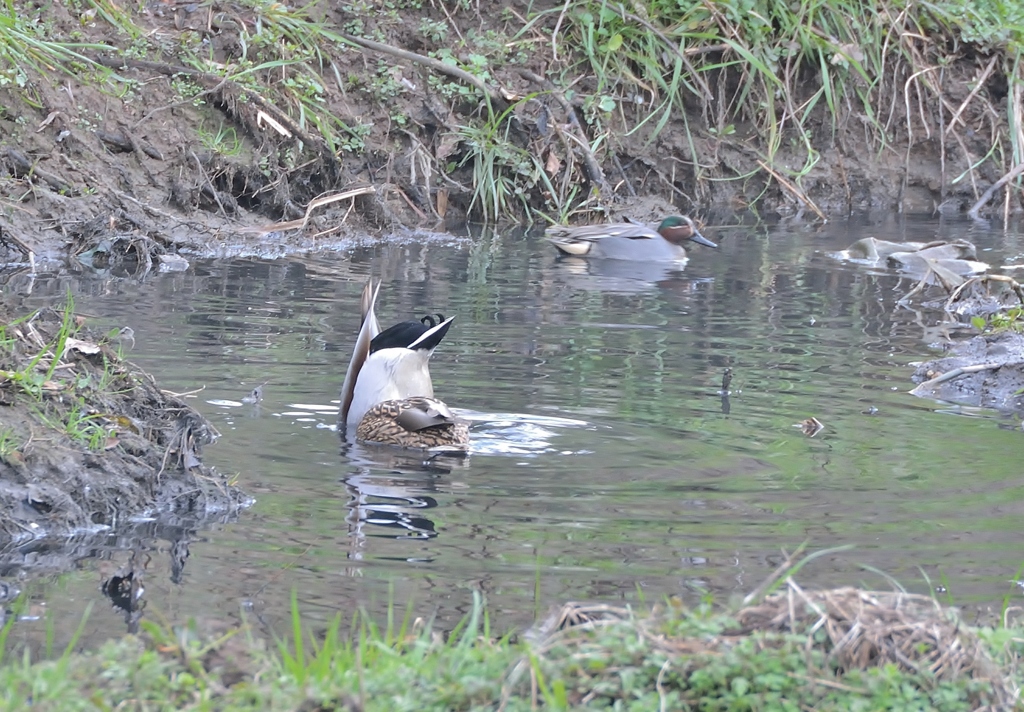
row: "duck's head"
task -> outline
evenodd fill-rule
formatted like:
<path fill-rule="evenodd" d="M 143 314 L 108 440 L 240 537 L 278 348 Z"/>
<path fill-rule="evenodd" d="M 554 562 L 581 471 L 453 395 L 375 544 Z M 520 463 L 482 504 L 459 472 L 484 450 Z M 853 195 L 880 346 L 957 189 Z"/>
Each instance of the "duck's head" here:
<path fill-rule="evenodd" d="M 704 237 L 699 231 L 694 221 L 687 216 L 674 215 L 664 218 L 657 228 L 657 232 L 666 240 L 678 246 L 687 241 L 692 241 L 711 248 L 717 248 L 717 244 Z"/>

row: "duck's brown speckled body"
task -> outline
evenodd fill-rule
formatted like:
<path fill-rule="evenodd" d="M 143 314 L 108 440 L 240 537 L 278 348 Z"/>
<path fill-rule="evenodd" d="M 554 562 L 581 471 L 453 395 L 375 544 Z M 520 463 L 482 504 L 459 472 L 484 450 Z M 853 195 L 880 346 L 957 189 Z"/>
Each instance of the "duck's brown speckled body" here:
<path fill-rule="evenodd" d="M 466 423 L 457 419 L 445 403 L 435 398 L 418 396 L 403 399 L 384 401 L 369 409 L 359 423 L 356 433 L 357 441 L 361 442 L 446 452 L 464 452 L 468 450 L 469 440 L 469 429 Z"/>
<path fill-rule="evenodd" d="M 439 314 L 425 317 L 419 321 L 403 322 L 382 331 L 373 309 L 380 286 L 371 279 L 364 288 L 361 301 L 361 326 L 342 390 L 338 430 L 343 433 L 354 426 L 356 441 L 435 451 L 467 452 L 469 439 L 467 423 L 457 420 L 445 403 L 433 397 L 433 388 L 428 367 L 430 355 L 446 333 L 453 319 Z"/>

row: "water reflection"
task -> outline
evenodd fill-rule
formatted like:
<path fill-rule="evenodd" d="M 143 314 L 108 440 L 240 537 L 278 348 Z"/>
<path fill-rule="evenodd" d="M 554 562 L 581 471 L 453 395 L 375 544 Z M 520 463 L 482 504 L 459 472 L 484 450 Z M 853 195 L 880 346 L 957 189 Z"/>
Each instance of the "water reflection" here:
<path fill-rule="evenodd" d="M 74 631 L 86 603 L 99 598 L 95 557 L 112 559 L 108 576 L 144 580 L 140 609 L 93 616 L 87 632 L 99 637 L 129 614 L 159 612 L 174 621 L 207 616 L 237 621 L 244 606 L 270 628 L 287 627 L 291 590 L 314 621 L 361 606 L 380 611 L 389 598 L 450 622 L 468 608 L 470 588 L 487 592 L 496 627 L 527 622 L 551 603 L 592 598 L 613 602 L 679 592 L 694 597 L 748 592 L 776 567 L 781 547 L 856 544 L 854 551 L 821 557 L 800 572 L 805 585 L 888 584 L 865 573 L 861 563 L 886 572 L 911 589 L 928 590 L 923 576 L 946 580 L 957 603 L 999 604 L 1017 567 L 1024 494 L 1013 457 L 1022 435 L 997 414 L 932 403 L 909 397 L 911 364 L 950 328 L 934 310 L 898 306 L 908 280 L 837 263 L 825 255 L 869 234 L 899 241 L 961 235 L 976 241 L 990 264 L 1024 252 L 1021 233 L 986 232 L 974 224 L 888 217 L 860 222 L 709 230 L 720 250 L 695 252 L 683 271 L 621 272 L 615 265 L 569 265 L 533 236 L 502 230 L 452 244 L 406 241 L 366 245 L 341 254 L 199 263 L 188 273 L 147 275 L 142 281 L 87 273 L 5 283 L 5 297 L 31 307 L 60 301 L 69 287 L 100 329 L 133 328 L 132 356 L 168 390 L 187 392 L 223 435 L 205 459 L 231 473 L 258 502 L 236 521 L 159 532 L 106 552 L 94 544 L 44 554 L 64 557 L 72 572 L 25 589 L 27 599 L 48 602 L 60 630 Z M 470 456 L 452 462 L 341 444 L 335 429 L 337 395 L 358 326 L 358 294 L 370 272 L 386 280 L 380 311 L 396 317 L 440 311 L 459 317 L 431 362 L 436 394 L 472 422 Z M 792 426 L 811 417 L 826 425 L 812 440 Z M 262 399 L 243 402 L 259 386 Z"/>
<path fill-rule="evenodd" d="M 653 291 L 671 281 L 679 283 L 675 287 L 691 288 L 698 283 L 713 281 L 714 278 L 686 279 L 684 269 L 681 265 L 620 260 L 590 260 L 582 258 L 560 256 L 555 263 L 552 272 L 557 280 L 575 289 L 590 291 L 627 294 Z"/>
<path fill-rule="evenodd" d="M 378 527 L 378 535 L 398 539 L 430 539 L 438 536 L 434 524 L 429 518 L 429 510 L 438 507 L 437 500 L 426 493 L 431 492 L 430 482 L 411 477 L 377 475 L 366 473 L 344 477 L 342 481 L 350 496 L 347 506 L 349 512 L 345 519 L 347 524 L 352 548 L 349 553 L 349 559 L 359 560 L 363 558 L 362 552 L 368 536 L 367 526 Z"/>

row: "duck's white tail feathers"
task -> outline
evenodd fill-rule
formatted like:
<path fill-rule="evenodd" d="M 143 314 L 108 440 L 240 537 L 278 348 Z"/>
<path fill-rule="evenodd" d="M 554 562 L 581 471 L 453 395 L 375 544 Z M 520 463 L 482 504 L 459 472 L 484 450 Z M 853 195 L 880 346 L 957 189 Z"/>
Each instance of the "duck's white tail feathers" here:
<path fill-rule="evenodd" d="M 381 282 L 375 281 L 371 275 L 364 287 L 361 297 L 361 325 L 340 395 L 341 403 L 338 422 L 341 429 L 346 427 L 349 410 L 351 406 L 357 378 L 369 354 L 371 342 L 381 331 L 374 309 Z"/>

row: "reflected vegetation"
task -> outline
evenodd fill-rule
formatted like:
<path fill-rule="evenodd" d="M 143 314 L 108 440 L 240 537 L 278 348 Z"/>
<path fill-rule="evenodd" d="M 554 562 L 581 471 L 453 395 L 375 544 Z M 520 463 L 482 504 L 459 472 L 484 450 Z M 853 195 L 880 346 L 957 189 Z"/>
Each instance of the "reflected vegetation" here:
<path fill-rule="evenodd" d="M 782 547 L 856 545 L 852 551 L 821 557 L 800 573 L 804 585 L 889 584 L 864 566 L 883 571 L 914 591 L 943 580 L 956 603 L 998 608 L 1019 565 L 1024 490 L 1015 456 L 1022 439 L 1019 417 L 909 397 L 911 366 L 952 328 L 939 314 L 896 303 L 914 284 L 897 274 L 839 263 L 826 256 L 867 235 L 897 241 L 966 237 L 979 245 L 979 258 L 994 265 L 1024 255 L 1021 233 L 985 230 L 976 223 L 888 218 L 818 226 L 707 226 L 720 249 L 695 251 L 682 271 L 559 260 L 538 236 L 503 230 L 443 244 L 398 237 L 345 252 L 274 261 L 255 259 L 199 263 L 189 273 L 149 274 L 144 280 L 85 272 L 52 277 L 6 276 L 4 299 L 29 307 L 51 304 L 71 288 L 81 309 L 102 329 L 131 327 L 135 342 L 130 356 L 169 390 L 185 394 L 223 433 L 205 459 L 237 477 L 257 503 L 234 521 L 180 523 L 176 529 L 137 522 L 106 536 L 125 544 L 70 543 L 21 554 L 28 560 L 62 556 L 62 566 L 6 567 L 3 579 L 22 588 L 25 614 L 43 603 L 66 641 L 90 602 L 109 601 L 92 612 L 85 634 L 92 640 L 156 614 L 171 621 L 247 619 L 258 628 L 286 630 L 291 590 L 314 621 L 362 607 L 379 612 L 390 599 L 452 622 L 471 606 L 471 589 L 486 593 L 496 626 L 523 624 L 563 600 L 633 601 L 673 593 L 692 601 L 710 592 L 723 596 L 751 590 L 780 562 Z M 359 292 L 371 272 L 384 280 L 380 309 L 391 316 L 441 312 L 458 317 L 430 363 L 436 394 L 472 423 L 469 458 L 446 458 L 340 443 L 336 429 L 337 396 L 358 327 Z M 38 648 L 43 625 L 25 623 L 11 635 Z M 799 427 L 811 417 L 825 427 L 811 439 Z"/>

